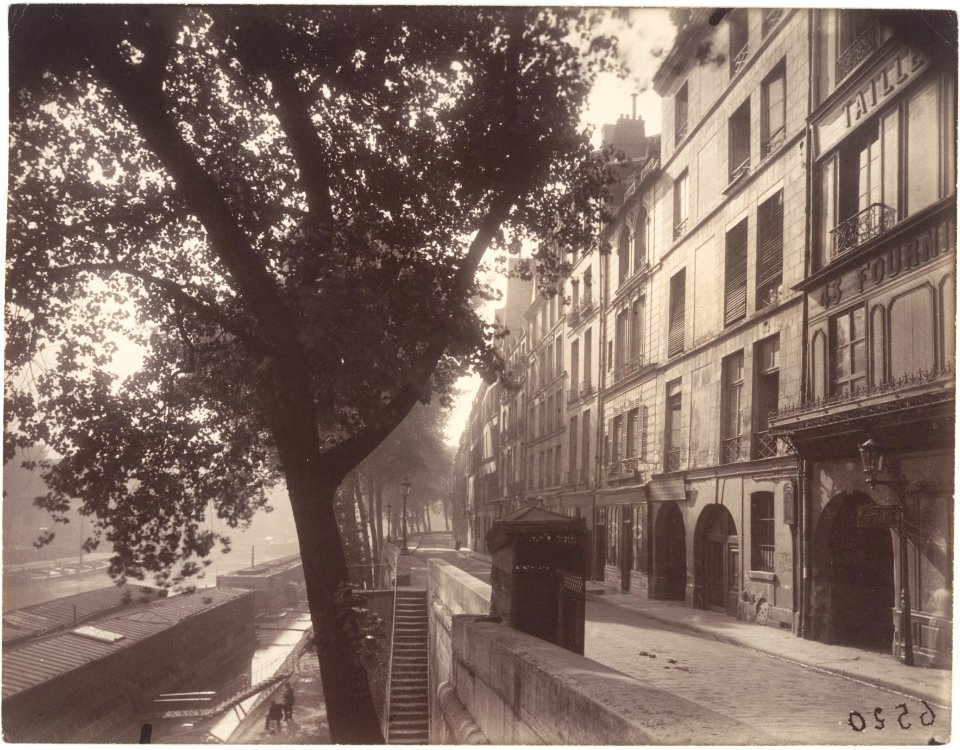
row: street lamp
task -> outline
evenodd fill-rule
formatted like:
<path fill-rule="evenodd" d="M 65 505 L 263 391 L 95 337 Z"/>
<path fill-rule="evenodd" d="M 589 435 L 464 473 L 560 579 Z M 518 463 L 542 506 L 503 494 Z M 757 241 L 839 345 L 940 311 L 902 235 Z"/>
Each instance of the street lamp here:
<path fill-rule="evenodd" d="M 400 554 L 410 555 L 410 552 L 407 545 L 407 500 L 411 484 L 406 476 L 400 483 L 403 504 L 402 521 L 402 544 Z"/>
<path fill-rule="evenodd" d="M 872 489 L 879 485 L 889 487 L 896 493 L 900 507 L 899 519 L 900 567 L 900 601 L 901 615 L 900 652 L 903 656 L 903 663 L 908 666 L 914 666 L 911 601 L 908 576 L 908 552 L 906 530 L 906 515 L 907 511 L 906 488 L 907 483 L 900 475 L 892 479 L 881 479 L 880 476 L 884 473 L 883 456 L 879 446 L 871 437 L 858 446 L 867 483 Z"/>
<path fill-rule="evenodd" d="M 387 542 L 390 543 L 391 539 L 392 505 L 389 501 L 386 505 L 388 525 Z"/>

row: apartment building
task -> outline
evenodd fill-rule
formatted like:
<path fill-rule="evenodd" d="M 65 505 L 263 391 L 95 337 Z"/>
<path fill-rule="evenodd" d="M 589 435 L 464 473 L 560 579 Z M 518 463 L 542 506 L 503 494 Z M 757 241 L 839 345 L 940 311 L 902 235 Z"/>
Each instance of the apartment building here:
<path fill-rule="evenodd" d="M 951 619 L 955 401 L 956 93 L 955 17 L 948 13 L 823 10 L 811 13 L 813 106 L 809 119 L 808 189 L 813 201 L 806 277 L 798 287 L 807 299 L 805 389 L 801 399 L 783 403 L 772 423 L 788 439 L 804 462 L 803 565 L 809 585 L 804 591 L 804 636 L 825 641 L 888 649 L 905 660 L 909 640 L 918 662 L 941 663 L 946 659 L 943 637 Z M 878 477 L 894 485 L 871 487 L 866 480 L 859 448 L 869 440 L 885 464 Z"/>

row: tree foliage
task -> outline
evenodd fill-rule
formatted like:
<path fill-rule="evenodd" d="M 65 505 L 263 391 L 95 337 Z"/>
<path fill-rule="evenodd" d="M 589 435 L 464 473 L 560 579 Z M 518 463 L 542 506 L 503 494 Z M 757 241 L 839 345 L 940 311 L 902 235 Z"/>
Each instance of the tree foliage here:
<path fill-rule="evenodd" d="M 608 179 L 578 121 L 593 75 L 611 63 L 610 40 L 591 37 L 591 13 L 547 8 L 116 6 L 14 6 L 10 12 L 10 143 L 5 306 L 5 461 L 26 445 L 45 444 L 53 457 L 39 465 L 50 491 L 39 503 L 60 516 L 74 499 L 94 521 L 89 547 L 105 538 L 115 550 L 112 573 L 119 578 L 152 572 L 168 583 L 189 575 L 219 540 L 200 524 L 209 500 L 230 525 L 242 524 L 262 505 L 269 485 L 285 479 L 298 527 L 322 667 L 337 671 L 337 585 L 347 579 L 332 509 L 335 487 L 403 418 L 416 402 L 444 392 L 468 368 L 496 372 L 498 358 L 470 300 L 490 294 L 474 277 L 488 247 L 516 251 L 523 239 L 542 249 L 544 276 L 562 271 L 561 254 L 590 240 L 582 220 L 598 202 Z M 131 375 L 118 368 L 115 358 L 133 344 L 143 360 Z M 339 735 L 338 710 L 328 701 L 333 737 L 374 740 L 374 734 Z"/>

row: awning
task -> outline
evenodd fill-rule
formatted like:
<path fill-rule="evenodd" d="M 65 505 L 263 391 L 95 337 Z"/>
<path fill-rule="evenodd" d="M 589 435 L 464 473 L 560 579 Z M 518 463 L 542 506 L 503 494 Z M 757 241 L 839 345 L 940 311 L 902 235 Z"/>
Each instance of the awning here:
<path fill-rule="evenodd" d="M 598 505 L 625 505 L 642 503 L 649 499 L 647 488 L 646 484 L 621 488 L 607 489 L 599 491 L 597 499 Z"/>
<path fill-rule="evenodd" d="M 674 477 L 654 476 L 647 485 L 650 499 L 656 502 L 686 502 L 686 496 L 683 479 L 680 477 Z"/>

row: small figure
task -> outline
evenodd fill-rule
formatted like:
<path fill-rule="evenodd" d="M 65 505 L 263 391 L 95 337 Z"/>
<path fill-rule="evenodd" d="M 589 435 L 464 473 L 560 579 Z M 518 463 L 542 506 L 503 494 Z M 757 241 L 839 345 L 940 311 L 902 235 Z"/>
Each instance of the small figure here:
<path fill-rule="evenodd" d="M 284 719 L 288 721 L 292 721 L 292 715 L 295 699 L 294 691 L 289 682 L 285 686 L 283 693 L 283 711 Z"/>
<path fill-rule="evenodd" d="M 270 706 L 267 712 L 266 719 L 266 724 L 265 728 L 269 731 L 271 728 L 271 722 L 275 723 L 277 730 L 280 726 L 280 721 L 283 716 L 283 707 L 274 700 L 271 700 Z"/>

